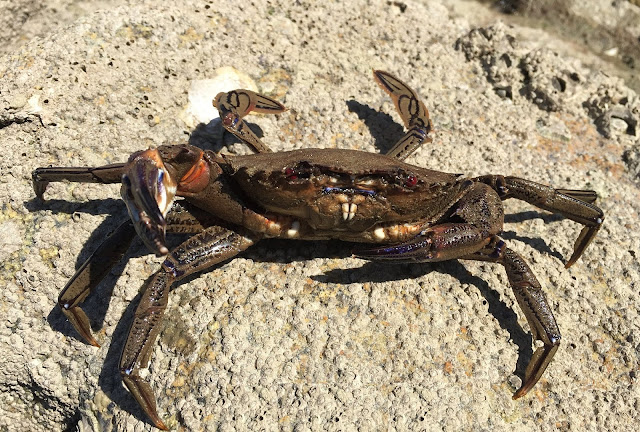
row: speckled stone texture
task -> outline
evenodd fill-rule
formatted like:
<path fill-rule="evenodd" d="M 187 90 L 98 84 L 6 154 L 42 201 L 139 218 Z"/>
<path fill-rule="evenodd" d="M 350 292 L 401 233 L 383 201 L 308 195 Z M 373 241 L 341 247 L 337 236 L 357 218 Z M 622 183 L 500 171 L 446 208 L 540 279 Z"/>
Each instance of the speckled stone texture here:
<path fill-rule="evenodd" d="M 213 150 L 241 154 L 250 151 L 216 126 L 187 127 L 184 117 L 192 81 L 210 79 L 220 67 L 230 66 L 254 79 L 258 89 L 282 101 L 290 110 L 279 116 L 250 116 L 274 151 L 321 146 L 385 152 L 403 132 L 391 101 L 372 80 L 371 68 L 384 69 L 405 80 L 422 96 L 435 124 L 434 141 L 409 158 L 409 163 L 466 175 L 513 174 L 559 187 L 596 190 L 607 221 L 584 257 L 567 271 L 563 267 L 581 227 L 520 202 L 506 202 L 505 241 L 527 260 L 544 287 L 563 335 L 561 348 L 539 384 L 522 400 L 510 399 L 532 351 L 530 334 L 500 265 L 455 261 L 429 265 L 382 265 L 351 258 L 351 246 L 337 242 L 264 241 L 229 262 L 174 288 L 149 370 L 160 413 L 173 430 L 197 431 L 266 430 L 444 430 L 515 431 L 546 430 L 632 430 L 639 422 L 640 316 L 638 131 L 639 97 L 614 75 L 600 72 L 602 61 L 543 32 L 493 22 L 480 28 L 436 2 L 297 2 L 256 0 L 242 3 L 175 1 L 162 7 L 151 1 L 96 11 L 0 57 L 0 280 L 0 431 L 137 431 L 153 429 L 121 383 L 116 365 L 141 288 L 161 263 L 138 242 L 85 304 L 102 348 L 84 345 L 56 307 L 57 294 L 98 243 L 127 215 L 116 185 L 51 184 L 44 203 L 34 199 L 30 172 L 39 165 L 94 166 L 125 160 L 131 152 L 154 145 L 189 141 Z"/>

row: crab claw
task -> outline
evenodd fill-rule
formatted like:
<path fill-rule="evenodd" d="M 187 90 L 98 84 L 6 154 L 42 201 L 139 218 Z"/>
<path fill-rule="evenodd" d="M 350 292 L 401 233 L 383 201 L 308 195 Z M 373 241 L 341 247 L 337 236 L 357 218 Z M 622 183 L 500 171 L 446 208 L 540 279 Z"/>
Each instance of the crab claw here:
<path fill-rule="evenodd" d="M 165 217 L 172 205 L 176 192 L 177 186 L 165 166 L 159 153 L 156 149 L 150 149 L 145 151 L 134 153 L 129 159 L 122 176 L 122 182 L 121 195 L 126 204 L 130 217 L 139 236 L 150 250 L 159 256 L 168 254 L 168 250 L 165 244 L 165 230 L 166 226 Z"/>

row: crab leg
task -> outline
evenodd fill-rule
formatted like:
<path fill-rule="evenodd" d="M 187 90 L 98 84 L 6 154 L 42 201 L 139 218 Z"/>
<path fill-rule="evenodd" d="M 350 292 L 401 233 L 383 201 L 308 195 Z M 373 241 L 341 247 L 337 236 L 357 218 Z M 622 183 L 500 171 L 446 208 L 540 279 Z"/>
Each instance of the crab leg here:
<path fill-rule="evenodd" d="M 131 220 L 127 220 L 117 227 L 98 247 L 76 272 L 59 295 L 58 303 L 64 314 L 76 330 L 87 343 L 99 347 L 99 343 L 95 339 L 91 331 L 91 327 L 87 316 L 80 306 L 86 298 L 98 285 L 127 251 L 136 233 Z M 176 203 L 167 216 L 166 220 L 168 233 L 194 234 L 200 232 L 214 220 L 211 216 L 187 204 L 183 205 Z"/>
<path fill-rule="evenodd" d="M 261 141 L 250 129 L 242 119 L 246 115 L 251 112 L 274 114 L 283 112 L 287 109 L 279 102 L 266 96 L 247 90 L 240 89 L 227 92 L 222 92 L 217 95 L 213 101 L 213 105 L 218 109 L 223 127 L 229 132 L 250 146 L 258 153 L 268 153 L 273 151 Z"/>
<path fill-rule="evenodd" d="M 212 226 L 187 240 L 172 251 L 145 289 L 136 311 L 120 361 L 120 372 L 124 383 L 145 412 L 157 427 L 164 430 L 168 429 L 157 413 L 155 396 L 149 384 L 139 373 L 140 369 L 148 366 L 154 342 L 160 330 L 160 326 L 168 301 L 168 292 L 173 283 L 189 275 L 235 256 L 258 240 L 258 237 L 249 237 L 219 226 Z"/>
<path fill-rule="evenodd" d="M 491 236 L 501 232 L 503 223 L 503 213 L 500 198 L 489 186 L 481 183 L 471 183 L 458 201 L 449 209 L 448 216 L 441 222 L 422 230 L 417 236 L 403 243 L 391 245 L 385 245 L 375 248 L 356 252 L 356 256 L 374 260 L 390 260 L 398 262 L 433 262 L 454 259 L 473 253 L 482 249 L 489 243 Z"/>
<path fill-rule="evenodd" d="M 397 262 L 433 262 L 458 258 L 496 262 L 504 266 L 516 298 L 527 319 L 534 339 L 542 341 L 544 345 L 536 350 L 526 370 L 523 385 L 514 395 L 514 399 L 524 396 L 538 381 L 555 354 L 560 342 L 560 332 L 540 284 L 524 260 L 515 252 L 505 247 L 504 242 L 494 235 L 487 237 L 476 227 L 470 224 L 457 224 L 447 223 L 432 227 L 424 231 L 422 235 L 412 241 L 397 245 L 359 252 L 356 256 L 374 260 L 393 260 Z"/>
<path fill-rule="evenodd" d="M 500 263 L 505 269 L 516 298 L 528 321 L 534 338 L 543 342 L 544 346 L 537 349 L 525 371 L 525 377 L 522 387 L 514 394 L 514 399 L 525 395 L 538 381 L 555 354 L 560 342 L 560 333 L 554 317 L 540 285 L 525 261 L 513 251 L 505 247 L 504 242 L 496 235 L 502 228 L 503 216 L 498 195 L 485 184 L 475 183 L 452 209 L 450 220 L 464 220 L 468 223 L 444 222 L 427 228 L 412 240 L 397 245 L 385 246 L 369 250 L 357 252 L 357 256 L 374 260 L 392 260 L 398 262 L 430 262 L 454 259 L 466 259 L 487 261 Z"/>
<path fill-rule="evenodd" d="M 398 112 L 403 120 L 405 126 L 408 130 L 404 136 L 385 154 L 400 160 L 404 160 L 426 142 L 431 142 L 432 140 L 428 135 L 432 128 L 432 123 L 429 117 L 429 113 L 424 104 L 410 87 L 400 80 L 392 75 L 386 72 L 374 69 L 373 74 L 375 80 L 378 84 L 392 99 Z"/>
<path fill-rule="evenodd" d="M 466 223 L 443 223 L 423 230 L 421 234 L 406 242 L 382 247 L 356 251 L 354 255 L 361 258 L 372 260 L 382 260 L 398 262 L 434 262 L 455 259 L 483 248 L 489 241 L 486 234 L 476 226 Z"/>
<path fill-rule="evenodd" d="M 565 265 L 566 269 L 577 261 L 598 232 L 604 220 L 604 213 L 600 208 L 592 204 L 597 199 L 596 191 L 586 190 L 555 189 L 551 187 L 518 177 L 506 177 L 498 175 L 488 175 L 474 179 L 489 185 L 497 191 L 502 200 L 513 198 L 525 201 L 545 210 L 555 213 L 559 213 L 568 218 L 585 226 L 580 233 L 575 243 L 573 253 Z"/>
<path fill-rule="evenodd" d="M 58 303 L 64 314 L 84 340 L 91 345 L 100 346 L 92 334 L 90 325 L 87 315 L 79 306 L 127 251 L 135 234 L 131 221 L 127 220 L 117 227 L 102 243 L 82 265 L 68 282 L 59 295 Z M 38 198 L 42 199 L 47 186 L 51 182 L 67 181 L 89 183 L 120 183 L 125 164 L 120 163 L 97 167 L 47 167 L 34 169 L 32 176 L 34 190 Z"/>
<path fill-rule="evenodd" d="M 543 342 L 543 346 L 537 348 L 526 368 L 523 383 L 513 396 L 513 399 L 517 399 L 525 395 L 538 381 L 551 361 L 559 346 L 561 335 L 552 311 L 540 284 L 531 270 L 522 257 L 512 250 L 504 246 L 504 242 L 495 235 L 488 246 L 479 252 L 462 257 L 462 259 L 496 262 L 504 266 L 511 286 L 521 309 L 524 313 L 530 328 L 533 338 Z"/>
<path fill-rule="evenodd" d="M 67 181 L 74 182 L 111 184 L 112 183 L 120 183 L 125 165 L 124 163 L 119 163 L 98 167 L 45 167 L 34 169 L 32 176 L 34 190 L 38 198 L 42 199 L 47 186 L 51 182 Z"/>
<path fill-rule="evenodd" d="M 58 303 L 64 314 L 86 342 L 97 347 L 100 346 L 93 336 L 87 315 L 79 306 L 91 292 L 109 272 L 114 265 L 119 261 L 128 249 L 135 234 L 135 230 L 131 221 L 127 220 L 120 225 L 105 239 L 91 256 L 80 267 L 61 292 L 58 299 Z"/>

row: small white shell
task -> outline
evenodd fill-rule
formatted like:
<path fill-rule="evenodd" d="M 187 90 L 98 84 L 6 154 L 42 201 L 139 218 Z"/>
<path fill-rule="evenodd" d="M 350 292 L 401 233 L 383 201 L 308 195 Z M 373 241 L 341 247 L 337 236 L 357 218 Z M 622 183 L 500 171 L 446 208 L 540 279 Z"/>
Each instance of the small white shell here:
<path fill-rule="evenodd" d="M 188 94 L 188 104 L 181 116 L 182 119 L 189 128 L 193 128 L 200 123 L 208 123 L 212 120 L 219 117 L 218 111 L 211 103 L 218 93 L 238 89 L 246 89 L 258 92 L 257 86 L 253 79 L 247 75 L 231 67 L 227 66 L 219 68 L 214 71 L 214 77 L 210 79 L 196 80 L 191 82 Z"/>

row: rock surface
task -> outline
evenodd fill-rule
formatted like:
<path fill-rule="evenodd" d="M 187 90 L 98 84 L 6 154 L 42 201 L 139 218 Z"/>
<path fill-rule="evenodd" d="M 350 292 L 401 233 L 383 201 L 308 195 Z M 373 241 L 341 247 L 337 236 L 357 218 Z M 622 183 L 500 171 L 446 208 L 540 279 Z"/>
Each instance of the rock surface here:
<path fill-rule="evenodd" d="M 172 429 L 189 430 L 631 430 L 639 421 L 640 316 L 640 255 L 639 98 L 617 75 L 603 73 L 604 61 L 543 31 L 491 21 L 481 26 L 447 2 L 325 2 L 253 1 L 242 6 L 225 3 L 177 1 L 160 7 L 152 0 L 96 10 L 32 39 L 0 58 L 0 255 L 3 289 L 0 311 L 0 430 L 150 431 L 151 425 L 122 385 L 116 367 L 140 288 L 161 263 L 138 242 L 85 304 L 102 348 L 83 344 L 55 306 L 58 293 L 96 246 L 127 215 L 117 186 L 52 183 L 43 202 L 34 199 L 30 173 L 38 166 L 96 166 L 125 160 L 134 151 L 153 145 L 186 141 L 229 153 L 250 152 L 213 124 L 188 127 L 189 91 L 195 81 L 213 79 L 220 68 L 231 67 L 251 77 L 259 90 L 282 101 L 290 110 L 280 116 L 252 116 L 248 120 L 261 128 L 265 142 L 276 151 L 307 147 L 333 147 L 385 152 L 403 131 L 389 98 L 372 81 L 371 68 L 388 70 L 412 85 L 423 98 L 435 124 L 434 142 L 418 151 L 408 162 L 449 172 L 513 174 L 559 187 L 596 190 L 607 221 L 584 257 L 568 270 L 563 268 L 580 226 L 518 202 L 506 201 L 505 241 L 526 258 L 546 290 L 564 338 L 561 347 L 540 383 L 522 401 L 510 399 L 532 350 L 528 327 L 499 265 L 455 261 L 429 265 L 374 265 L 351 257 L 350 245 L 322 242 L 264 241 L 232 261 L 175 287 L 149 370 L 161 414 Z"/>

